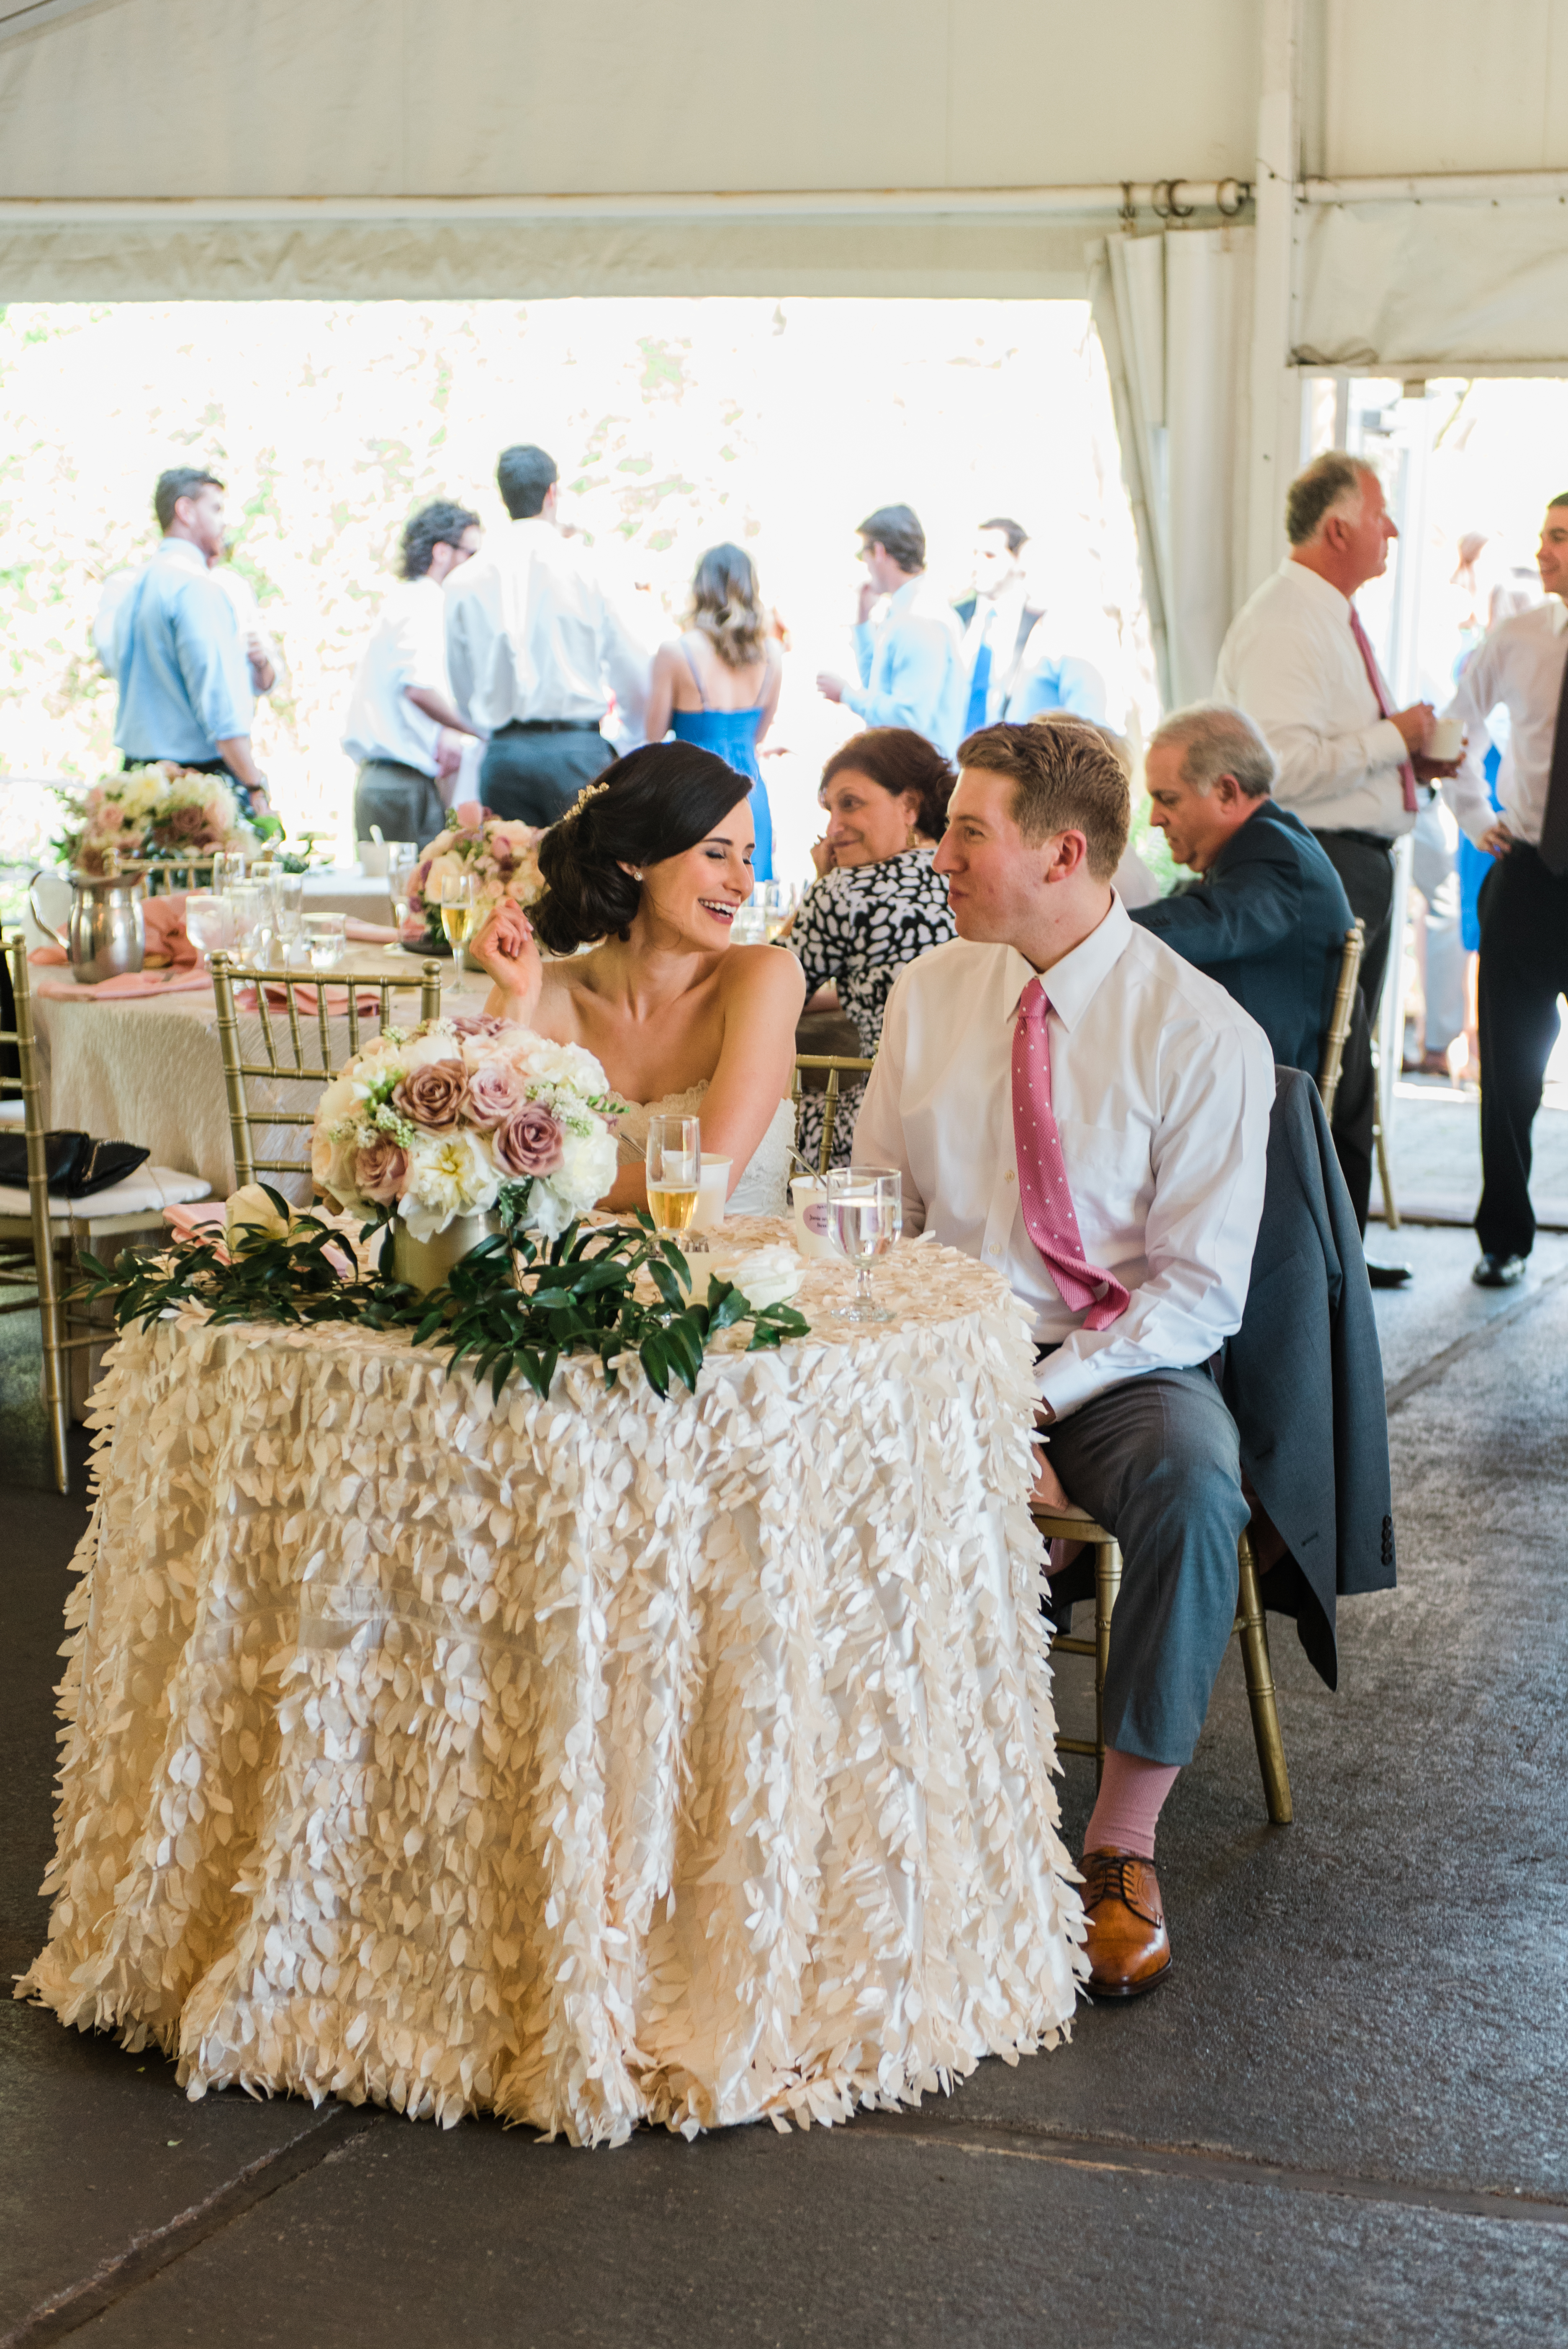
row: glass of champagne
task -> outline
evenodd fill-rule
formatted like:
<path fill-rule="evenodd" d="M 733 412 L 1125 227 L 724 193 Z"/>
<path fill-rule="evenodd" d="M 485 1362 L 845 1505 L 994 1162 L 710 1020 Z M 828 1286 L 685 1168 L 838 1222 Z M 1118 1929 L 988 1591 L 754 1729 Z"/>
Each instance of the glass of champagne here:
<path fill-rule="evenodd" d="M 186 935 L 202 957 L 203 968 L 211 971 L 213 952 L 233 948 L 234 938 L 234 913 L 226 898 L 213 892 L 188 892 L 185 908 Z"/>
<path fill-rule="evenodd" d="M 441 911 L 443 931 L 453 950 L 455 973 L 460 984 L 465 972 L 463 947 L 482 926 L 483 908 L 477 901 L 478 892 L 474 874 L 465 871 L 441 875 Z"/>
<path fill-rule="evenodd" d="M 871 1281 L 870 1265 L 891 1248 L 902 1233 L 901 1178 L 896 1171 L 872 1165 L 851 1165 L 848 1169 L 830 1170 L 827 1179 L 828 1233 L 836 1250 L 857 1267 L 857 1283 L 852 1299 L 839 1309 L 838 1319 L 859 1324 L 886 1323 L 891 1317 L 876 1300 Z"/>
<path fill-rule="evenodd" d="M 648 1199 L 650 1216 L 660 1237 L 675 1237 L 689 1233 L 699 1204 L 701 1176 L 701 1143 L 699 1119 L 656 1115 L 649 1122 L 646 1158 Z"/>

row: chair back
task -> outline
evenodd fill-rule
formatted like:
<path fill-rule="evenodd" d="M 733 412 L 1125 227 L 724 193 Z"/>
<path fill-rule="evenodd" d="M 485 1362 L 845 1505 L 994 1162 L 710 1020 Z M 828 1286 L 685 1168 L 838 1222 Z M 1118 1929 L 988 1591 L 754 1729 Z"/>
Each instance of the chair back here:
<path fill-rule="evenodd" d="M 211 889 L 213 871 L 213 851 L 202 854 L 165 858 L 119 858 L 118 870 L 122 876 L 141 881 L 146 897 Z"/>
<path fill-rule="evenodd" d="M 67 1491 L 66 1419 L 60 1347 L 61 1331 L 56 1263 L 50 1216 L 42 1094 L 32 1012 L 28 953 L 25 932 L 18 927 L 0 931 L 0 970 L 5 974 L 4 1000 L 0 1005 L 0 1096 L 21 1094 L 24 1115 L 29 1220 L 20 1230 L 10 1221 L 0 1241 L 0 1289 L 20 1289 L 23 1296 L 0 1303 L 0 1315 L 38 1309 L 44 1355 L 46 1411 L 50 1423 L 56 1477 L 60 1492 Z"/>
<path fill-rule="evenodd" d="M 1360 968 L 1365 947 L 1365 923 L 1358 918 L 1345 936 L 1330 1024 L 1324 1038 L 1317 1081 L 1325 1113 L 1331 1120 L 1340 1079 L 1345 1047 L 1352 1024 Z"/>
<path fill-rule="evenodd" d="M 308 1132 L 314 1123 L 316 1098 L 375 1033 L 441 1016 L 441 966 L 432 957 L 407 977 L 337 971 L 318 977 L 239 966 L 220 951 L 213 955 L 213 972 L 237 1186 L 253 1183 L 259 1174 L 309 1176 Z M 254 986 L 260 1030 L 259 1057 L 245 1058 L 234 990 Z M 306 1130 L 302 1149 L 289 1156 L 262 1154 L 257 1138 L 277 1128 Z M 360 1008 L 367 995 L 374 999 L 377 1024 Z M 417 1012 L 410 1001 L 400 1018 L 398 998 L 418 996 Z M 287 1087 L 287 1105 L 276 1097 Z"/>
<path fill-rule="evenodd" d="M 841 1075 L 867 1075 L 874 1066 L 874 1059 L 846 1056 L 797 1054 L 794 1060 L 791 1098 L 795 1109 L 797 1126 L 803 1090 L 803 1073 L 808 1071 L 826 1071 L 822 1133 L 816 1174 L 825 1175 L 830 1164 L 839 1098 Z"/>

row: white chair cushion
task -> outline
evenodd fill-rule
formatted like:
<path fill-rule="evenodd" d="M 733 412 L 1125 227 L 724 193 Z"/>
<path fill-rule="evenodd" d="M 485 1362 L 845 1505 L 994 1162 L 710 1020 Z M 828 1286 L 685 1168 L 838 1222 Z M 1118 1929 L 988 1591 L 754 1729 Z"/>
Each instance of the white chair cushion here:
<path fill-rule="evenodd" d="M 51 1193 L 51 1220 L 91 1222 L 114 1216 L 144 1213 L 153 1219 L 167 1206 L 199 1200 L 211 1196 L 212 1185 L 196 1175 L 146 1163 L 127 1178 L 88 1197 L 72 1200 Z M 0 1217 L 26 1217 L 31 1212 L 26 1187 L 0 1185 Z"/>
<path fill-rule="evenodd" d="M 0 1126 L 22 1126 L 25 1122 L 25 1102 L 18 1095 L 0 1100 Z"/>

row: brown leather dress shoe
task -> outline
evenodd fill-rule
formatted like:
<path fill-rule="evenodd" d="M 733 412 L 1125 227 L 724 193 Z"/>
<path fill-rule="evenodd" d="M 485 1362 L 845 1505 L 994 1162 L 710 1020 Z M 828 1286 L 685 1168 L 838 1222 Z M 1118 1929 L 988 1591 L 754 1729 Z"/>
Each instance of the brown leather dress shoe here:
<path fill-rule="evenodd" d="M 1081 1896 L 1088 1926 L 1085 1947 L 1092 1965 L 1086 1989 L 1095 2000 L 1129 1999 L 1147 1992 L 1170 1971 L 1172 1957 L 1158 1878 L 1152 1862 L 1138 1856 L 1106 1848 L 1085 1853 L 1081 1864 L 1085 1880 Z"/>

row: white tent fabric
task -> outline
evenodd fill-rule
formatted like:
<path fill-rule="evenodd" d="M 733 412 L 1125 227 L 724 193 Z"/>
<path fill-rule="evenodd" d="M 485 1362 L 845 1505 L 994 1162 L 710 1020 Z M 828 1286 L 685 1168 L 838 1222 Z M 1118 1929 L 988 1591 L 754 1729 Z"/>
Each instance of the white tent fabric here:
<path fill-rule="evenodd" d="M 1090 294 L 1116 401 L 1124 473 L 1137 525 L 1162 694 L 1168 707 L 1204 698 L 1210 691 L 1220 646 L 1237 601 L 1245 435 L 1243 408 L 1251 302 L 1251 231 L 1227 227 L 1105 239 L 1090 248 Z"/>
<path fill-rule="evenodd" d="M 1559 366 L 1568 372 L 1568 206 L 1554 197 L 1507 201 L 1453 201 L 1317 204 L 1303 208 L 1294 358 L 1300 363 L 1391 373 L 1461 372 L 1469 366 Z"/>

